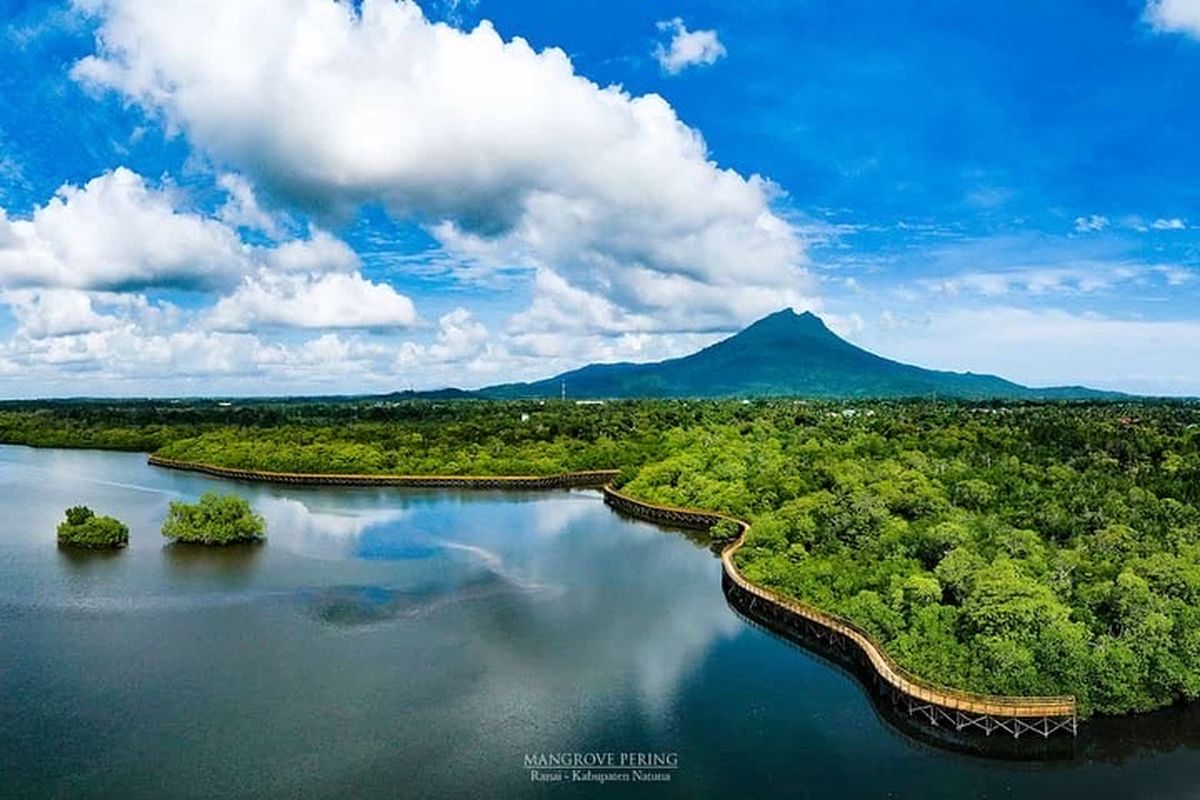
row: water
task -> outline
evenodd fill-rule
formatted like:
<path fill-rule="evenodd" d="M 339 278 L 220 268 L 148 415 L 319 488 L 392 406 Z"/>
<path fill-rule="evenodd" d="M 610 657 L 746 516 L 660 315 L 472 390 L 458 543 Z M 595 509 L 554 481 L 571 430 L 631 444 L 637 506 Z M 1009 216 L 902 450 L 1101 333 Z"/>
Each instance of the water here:
<path fill-rule="evenodd" d="M 727 606 L 719 588 L 719 563 L 701 542 L 614 515 L 593 492 L 511 494 L 400 490 L 300 490 L 229 482 L 148 467 L 139 455 L 0 447 L 0 797 L 620 797 L 834 796 L 845 797 L 1193 797 L 1200 793 L 1200 724 L 1192 712 L 1091 727 L 1068 759 L 1028 764 L 984 759 L 923 746 L 882 720 L 858 682 L 802 649 L 746 624 Z M 171 547 L 157 533 L 168 503 L 215 488 L 240 493 L 269 521 L 267 545 L 217 550 Z M 601 786 L 533 784 L 524 765 L 525 754 L 562 751 L 675 752 L 679 759 L 670 783 Z M 71 554 L 56 549 L 53 529 L 67 506 L 82 502 L 131 526 L 130 547 L 116 554 Z"/>

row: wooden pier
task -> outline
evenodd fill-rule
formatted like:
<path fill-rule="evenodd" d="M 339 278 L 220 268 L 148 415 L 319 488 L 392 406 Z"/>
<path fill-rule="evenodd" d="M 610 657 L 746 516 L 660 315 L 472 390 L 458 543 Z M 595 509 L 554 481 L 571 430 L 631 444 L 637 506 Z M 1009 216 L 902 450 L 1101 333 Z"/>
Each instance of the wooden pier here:
<path fill-rule="evenodd" d="M 439 476 L 339 474 L 335 473 L 297 473 L 242 469 L 176 460 L 150 455 L 147 462 L 154 466 L 201 473 L 220 478 L 291 485 L 340 487 L 401 487 L 424 488 L 526 490 L 537 490 L 571 488 L 598 488 L 611 482 L 620 472 L 613 470 L 581 471 L 547 476 Z"/>
<path fill-rule="evenodd" d="M 840 649 L 857 649 L 872 672 L 877 690 L 908 715 L 936 727 L 947 726 L 959 732 L 1005 733 L 1017 738 L 1028 733 L 1047 737 L 1060 732 L 1078 733 L 1077 701 L 1071 696 L 1044 697 L 1040 696 L 1014 697 L 969 692 L 933 684 L 907 672 L 892 659 L 870 634 L 854 623 L 745 580 L 737 568 L 735 558 L 750 528 L 748 522 L 712 512 L 644 503 L 607 486 L 603 488 L 606 502 L 619 511 L 668 526 L 707 530 L 724 518 L 736 522 L 741 533 L 722 550 L 723 585 L 729 600 L 755 616 L 769 620 L 785 630 L 796 630 Z"/>

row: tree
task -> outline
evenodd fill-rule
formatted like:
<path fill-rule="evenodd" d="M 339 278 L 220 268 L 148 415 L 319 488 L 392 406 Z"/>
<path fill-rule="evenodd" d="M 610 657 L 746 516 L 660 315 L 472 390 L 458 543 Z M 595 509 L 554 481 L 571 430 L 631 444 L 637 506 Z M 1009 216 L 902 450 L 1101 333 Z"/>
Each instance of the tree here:
<path fill-rule="evenodd" d="M 192 504 L 176 501 L 170 504 L 168 516 L 162 527 L 163 536 L 178 542 L 212 545 L 223 545 L 265 539 L 266 528 L 264 519 L 254 511 L 247 501 L 235 495 L 220 495 L 214 492 L 207 492 L 201 497 L 198 503 Z"/>
<path fill-rule="evenodd" d="M 66 516 L 67 524 L 71 526 L 76 526 L 83 525 L 95 516 L 93 511 L 86 506 L 77 506 L 66 509 Z"/>
<path fill-rule="evenodd" d="M 121 548 L 127 546 L 129 530 L 125 525 L 112 517 L 98 516 L 87 506 L 74 506 L 65 511 L 65 520 L 57 526 L 57 540 L 60 545 L 65 546 L 92 549 Z"/>

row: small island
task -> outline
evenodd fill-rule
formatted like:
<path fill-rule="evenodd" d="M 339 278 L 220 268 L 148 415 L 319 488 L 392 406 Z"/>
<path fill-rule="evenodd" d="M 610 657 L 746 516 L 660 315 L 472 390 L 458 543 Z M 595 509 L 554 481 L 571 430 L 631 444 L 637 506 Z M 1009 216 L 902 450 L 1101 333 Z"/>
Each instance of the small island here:
<path fill-rule="evenodd" d="M 65 514 L 66 519 L 57 526 L 57 539 L 59 546 L 89 549 L 111 549 L 127 547 L 129 531 L 128 527 L 113 517 L 96 515 L 91 509 L 85 506 L 77 506 L 66 509 Z"/>
<path fill-rule="evenodd" d="M 163 536 L 175 542 L 218 546 L 265 540 L 266 526 L 262 517 L 256 513 L 247 501 L 236 495 L 221 495 L 210 491 L 203 495 L 197 503 L 191 504 L 177 501 L 170 504 L 168 515 L 162 527 Z"/>

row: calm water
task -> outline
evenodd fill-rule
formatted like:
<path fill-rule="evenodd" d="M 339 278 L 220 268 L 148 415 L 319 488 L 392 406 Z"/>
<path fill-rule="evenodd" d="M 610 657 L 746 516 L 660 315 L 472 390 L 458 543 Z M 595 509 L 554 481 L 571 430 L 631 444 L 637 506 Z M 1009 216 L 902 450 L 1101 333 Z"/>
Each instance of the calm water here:
<path fill-rule="evenodd" d="M 880 720 L 858 683 L 803 650 L 744 623 L 728 608 L 719 589 L 719 563 L 707 549 L 683 536 L 617 517 L 589 492 L 502 495 L 401 490 L 297 490 L 231 483 L 150 468 L 136 455 L 0 447 L 0 797 L 214 797 L 731 797 L 777 796 L 904 797 L 1194 797 L 1200 794 L 1200 727 L 1191 713 L 1106 728 L 1105 736 L 1082 740 L 1070 760 L 1032 764 L 987 760 L 924 747 Z M 214 551 L 165 547 L 158 532 L 168 502 L 213 489 L 235 490 L 250 499 L 268 520 L 270 539 L 266 546 Z M 676 751 L 679 765 L 668 785 L 534 785 L 524 767 L 524 754 L 563 751 Z M 131 547 L 114 555 L 67 555 L 54 546 L 54 528 L 65 506 L 82 502 L 131 526 Z"/>

